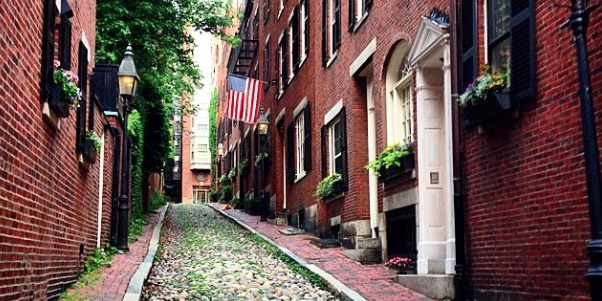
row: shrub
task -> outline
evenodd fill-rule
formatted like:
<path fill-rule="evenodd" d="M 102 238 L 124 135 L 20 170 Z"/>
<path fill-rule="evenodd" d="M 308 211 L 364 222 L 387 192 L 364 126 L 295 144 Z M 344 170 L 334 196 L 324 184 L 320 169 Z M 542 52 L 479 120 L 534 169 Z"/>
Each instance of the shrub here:
<path fill-rule="evenodd" d="M 221 194 L 220 198 L 219 203 L 225 203 L 230 201 L 232 197 L 232 187 L 229 185 L 225 185 L 221 190 Z"/>
<path fill-rule="evenodd" d="M 260 201 L 257 199 L 251 194 L 252 195 L 247 196 L 244 201 L 245 202 L 245 206 L 250 214 L 258 214 L 260 211 Z"/>
<path fill-rule="evenodd" d="M 155 190 L 150 200 L 150 210 L 156 210 L 164 206 L 169 202 L 170 202 L 170 198 L 156 190 Z"/>
<path fill-rule="evenodd" d="M 241 202 L 240 197 L 237 196 L 237 197 L 232 198 L 232 199 L 230 203 L 233 208 L 238 208 Z"/>
<path fill-rule="evenodd" d="M 335 184 L 336 184 L 342 181 L 342 177 L 339 173 L 335 173 L 323 179 L 318 185 L 316 190 L 315 195 L 319 200 L 322 200 L 327 197 L 335 193 Z"/>

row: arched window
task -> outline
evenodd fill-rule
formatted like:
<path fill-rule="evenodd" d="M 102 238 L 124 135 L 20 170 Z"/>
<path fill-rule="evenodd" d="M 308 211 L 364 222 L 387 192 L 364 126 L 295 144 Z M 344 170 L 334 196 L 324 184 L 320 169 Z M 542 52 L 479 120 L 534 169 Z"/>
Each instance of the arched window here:
<path fill-rule="evenodd" d="M 412 71 L 407 61 L 407 53 L 410 45 L 406 42 L 401 42 L 396 47 L 387 67 L 386 82 L 387 100 L 386 104 L 387 120 L 387 144 L 401 143 L 404 144 L 413 141 L 413 135 L 414 131 L 413 118 L 412 85 Z"/>

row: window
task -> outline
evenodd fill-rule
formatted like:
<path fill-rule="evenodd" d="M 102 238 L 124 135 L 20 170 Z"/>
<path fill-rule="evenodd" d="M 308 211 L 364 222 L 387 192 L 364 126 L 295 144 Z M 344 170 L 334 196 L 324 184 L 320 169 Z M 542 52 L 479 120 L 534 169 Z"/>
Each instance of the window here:
<path fill-rule="evenodd" d="M 310 35 L 309 28 L 309 0 L 306 0 L 302 2 L 300 10 L 301 10 L 300 18 L 301 26 L 301 48 L 302 52 L 301 65 L 306 58 L 308 54 L 309 48 Z"/>
<path fill-rule="evenodd" d="M 346 190 L 348 186 L 347 161 L 347 143 L 346 116 L 345 107 L 341 107 L 339 114 L 322 127 L 321 132 L 321 145 L 322 173 L 322 178 L 324 178 L 335 173 L 341 174 L 342 180 L 342 189 Z"/>
<path fill-rule="evenodd" d="M 305 133 L 304 114 L 300 113 L 295 121 L 295 131 L 296 135 L 295 139 L 296 149 L 295 155 L 296 153 L 296 179 L 300 179 L 302 177 L 306 174 L 304 167 L 304 157 Z"/>
<path fill-rule="evenodd" d="M 84 43 L 81 40 L 79 44 L 78 61 L 78 67 L 79 87 L 82 95 L 80 105 L 77 109 L 77 128 L 76 147 L 77 151 L 81 153 L 85 142 L 86 130 L 86 119 L 85 121 L 87 102 L 87 87 L 88 79 L 87 81 L 88 73 L 88 50 Z"/>
<path fill-rule="evenodd" d="M 372 4 L 372 0 L 349 0 L 349 15 L 348 19 L 349 23 L 349 32 L 354 31 L 361 20 L 367 15 L 368 11 Z"/>
<path fill-rule="evenodd" d="M 341 125 L 340 118 L 335 119 L 329 127 L 329 146 L 328 146 L 330 150 L 329 155 L 329 175 L 336 173 L 341 174 L 343 173 L 342 152 L 342 140 Z"/>
<path fill-rule="evenodd" d="M 334 56 L 341 42 L 340 22 L 341 4 L 340 0 L 323 0 L 322 7 L 322 63 L 325 68 L 328 64 L 329 60 Z"/>
<path fill-rule="evenodd" d="M 258 9 L 260 8 L 256 8 L 254 16 L 252 20 L 253 30 L 253 40 L 258 40 L 259 38 L 259 18 Z"/>
<path fill-rule="evenodd" d="M 270 6 L 271 0 L 263 0 L 263 16 L 264 24 L 268 21 L 271 10 L 271 4 Z"/>
<path fill-rule="evenodd" d="M 210 198 L 209 190 L 205 187 L 199 186 L 193 186 L 193 202 L 196 204 L 204 203 L 208 203 Z"/>
<path fill-rule="evenodd" d="M 47 100 L 48 94 L 52 80 L 54 69 L 54 59 L 58 59 L 61 63 L 60 67 L 67 70 L 71 69 L 71 49 L 72 27 L 69 18 L 73 17 L 73 12 L 69 4 L 65 1 L 60 2 L 61 7 L 60 26 L 56 27 L 56 19 L 58 11 L 57 6 L 57 1 L 53 0 L 44 0 L 44 15 L 42 49 L 41 87 L 43 100 Z M 58 57 L 56 56 L 55 45 L 55 33 L 58 28 L 59 47 Z"/>
<path fill-rule="evenodd" d="M 490 63 L 493 70 L 505 70 L 509 72 L 511 71 L 510 64 L 511 60 L 510 53 L 510 18 L 511 20 L 510 2 L 506 0 L 488 0 L 488 23 L 489 55 Z"/>
<path fill-rule="evenodd" d="M 289 28 L 290 28 L 291 44 L 291 67 L 292 65 L 291 72 L 291 78 L 293 77 L 294 71 L 298 69 L 300 62 L 300 33 L 299 6 L 296 6 L 293 11 L 292 17 Z"/>
<path fill-rule="evenodd" d="M 412 141 L 414 132 L 413 119 L 412 82 L 412 71 L 407 61 L 407 53 L 409 46 L 407 42 L 401 42 L 394 50 L 387 71 L 386 86 L 387 94 L 386 98 L 387 138 L 387 144 L 391 145 L 395 143 L 408 143 Z"/>
<path fill-rule="evenodd" d="M 208 125 L 206 124 L 197 124 L 197 130 L 199 134 L 206 134 L 208 131 Z"/>
<path fill-rule="evenodd" d="M 285 86 L 288 84 L 290 68 L 289 70 L 289 61 L 290 59 L 288 54 L 290 41 L 289 38 L 288 30 L 285 30 L 281 38 L 279 45 L 279 59 L 280 65 L 279 63 L 280 83 L 279 81 L 280 94 L 282 94 Z"/>
<path fill-rule="evenodd" d="M 267 90 L 270 86 L 271 79 L 270 76 L 270 43 L 269 36 L 266 42 L 263 54 L 263 61 L 264 81 L 268 83 L 265 89 Z"/>
<path fill-rule="evenodd" d="M 279 4 L 278 19 L 279 19 L 282 14 L 282 13 L 284 9 L 284 3 L 283 1 L 285 0 L 279 0 Z"/>

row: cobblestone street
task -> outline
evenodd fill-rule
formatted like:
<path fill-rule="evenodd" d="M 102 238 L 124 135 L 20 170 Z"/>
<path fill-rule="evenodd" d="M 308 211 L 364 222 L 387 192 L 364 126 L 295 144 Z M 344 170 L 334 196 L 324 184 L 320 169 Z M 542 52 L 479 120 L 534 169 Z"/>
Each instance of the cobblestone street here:
<path fill-rule="evenodd" d="M 263 242 L 257 237 L 226 219 L 212 209 L 205 206 L 191 205 L 174 205 L 169 211 L 164 229 L 162 258 L 155 263 L 143 292 L 143 299 L 148 300 L 321 300 L 336 300 L 334 296 L 326 290 L 321 279 L 311 275 L 294 263 L 286 263 L 287 258 L 277 253 L 273 247 Z"/>

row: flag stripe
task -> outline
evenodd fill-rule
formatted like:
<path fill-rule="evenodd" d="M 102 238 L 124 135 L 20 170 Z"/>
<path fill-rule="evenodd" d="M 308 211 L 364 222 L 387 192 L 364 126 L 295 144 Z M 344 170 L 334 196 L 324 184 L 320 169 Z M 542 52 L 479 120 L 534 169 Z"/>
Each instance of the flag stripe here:
<path fill-rule="evenodd" d="M 256 79 L 240 77 L 241 76 L 230 75 L 229 79 L 228 102 L 228 106 L 226 115 L 231 119 L 235 121 L 240 121 L 248 123 L 255 123 L 258 118 L 262 88 L 262 82 Z"/>

